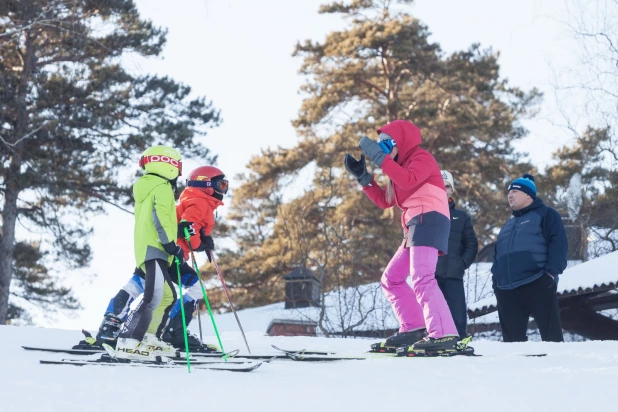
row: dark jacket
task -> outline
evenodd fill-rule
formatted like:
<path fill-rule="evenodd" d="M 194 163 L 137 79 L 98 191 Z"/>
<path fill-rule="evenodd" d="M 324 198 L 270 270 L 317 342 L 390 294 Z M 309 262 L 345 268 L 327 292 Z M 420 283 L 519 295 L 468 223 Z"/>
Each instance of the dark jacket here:
<path fill-rule="evenodd" d="M 451 279 L 463 279 L 465 270 L 473 263 L 478 251 L 478 241 L 470 218 L 468 214 L 462 210 L 455 208 L 455 202 L 449 198 L 450 218 L 450 232 L 448 240 L 448 254 L 444 256 L 439 256 L 436 271 L 436 277 Z"/>
<path fill-rule="evenodd" d="M 506 290 L 513 289 L 532 282 L 538 279 L 546 273 L 551 274 L 557 283 L 559 274 L 563 272 L 567 265 L 567 250 L 568 246 L 565 231 L 560 214 L 555 210 L 545 205 L 540 198 L 536 198 L 531 205 L 518 211 L 513 211 L 513 217 L 504 225 L 498 236 L 492 268 L 493 280 L 494 285 L 500 289 Z"/>

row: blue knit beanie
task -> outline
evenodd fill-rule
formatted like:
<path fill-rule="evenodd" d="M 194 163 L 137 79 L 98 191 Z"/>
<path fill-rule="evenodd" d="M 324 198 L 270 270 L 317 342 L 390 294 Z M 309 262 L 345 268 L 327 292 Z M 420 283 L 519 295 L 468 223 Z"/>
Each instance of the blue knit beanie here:
<path fill-rule="evenodd" d="M 514 180 L 508 187 L 508 191 L 514 190 L 518 190 L 527 194 L 533 199 L 537 198 L 536 197 L 537 191 L 535 184 L 535 179 L 533 175 L 529 174 L 524 174 L 523 176 Z"/>

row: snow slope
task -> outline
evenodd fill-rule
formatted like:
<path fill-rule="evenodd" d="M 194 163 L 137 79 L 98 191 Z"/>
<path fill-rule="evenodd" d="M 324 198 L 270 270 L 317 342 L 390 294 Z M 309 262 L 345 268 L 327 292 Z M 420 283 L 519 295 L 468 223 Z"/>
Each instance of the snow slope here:
<path fill-rule="evenodd" d="M 470 358 L 393 358 L 382 355 L 370 355 L 367 360 L 326 363 L 307 363 L 278 360 L 247 374 L 215 371 L 194 371 L 189 375 L 185 369 L 174 370 L 40 365 L 38 359 L 78 358 L 74 355 L 24 351 L 20 345 L 46 345 L 56 347 L 68 347 L 81 339 L 78 331 L 5 326 L 0 326 L 0 412 L 49 412 L 129 411 L 166 412 L 185 410 L 214 411 L 263 411 L 274 412 L 297 411 L 458 411 L 549 411 L 618 410 L 614 392 L 618 378 L 618 342 L 552 343 L 527 343 L 509 344 L 485 341 L 474 342 L 476 351 L 486 356 Z M 292 338 L 262 336 L 263 332 L 247 332 L 252 353 L 274 353 L 271 344 L 287 348 L 329 349 L 348 355 L 362 355 L 372 341 L 360 339 Z M 244 347 L 240 333 L 223 332 L 224 345 L 229 349 Z M 523 357 L 516 354 L 547 352 L 547 357 Z"/>

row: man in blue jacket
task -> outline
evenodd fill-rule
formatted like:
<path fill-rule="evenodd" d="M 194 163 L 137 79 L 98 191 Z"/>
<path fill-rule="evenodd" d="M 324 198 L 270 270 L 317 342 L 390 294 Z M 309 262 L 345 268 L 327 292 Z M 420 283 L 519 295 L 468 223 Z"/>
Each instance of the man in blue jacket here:
<path fill-rule="evenodd" d="M 533 175 L 526 174 L 512 182 L 508 189 L 508 201 L 514 215 L 500 231 L 496 244 L 496 251 L 492 268 L 493 284 L 498 306 L 499 317 L 504 342 L 518 342 L 527 340 L 526 334 L 529 316 L 534 317 L 543 341 L 563 342 L 563 337 L 557 295 L 558 277 L 567 266 L 567 239 L 560 214 L 555 210 L 545 205 L 540 198 L 536 198 L 536 188 Z"/>

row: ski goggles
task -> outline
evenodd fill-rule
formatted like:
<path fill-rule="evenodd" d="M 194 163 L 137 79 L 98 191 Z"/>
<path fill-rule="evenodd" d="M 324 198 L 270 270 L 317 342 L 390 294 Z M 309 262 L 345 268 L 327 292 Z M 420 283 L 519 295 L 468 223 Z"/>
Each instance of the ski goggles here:
<path fill-rule="evenodd" d="M 179 172 L 179 175 L 182 175 L 182 161 L 174 159 L 168 156 L 156 155 L 149 156 L 142 156 L 139 161 L 138 164 L 139 167 L 144 168 L 146 164 L 150 163 L 157 162 L 167 163 L 177 168 Z"/>
<path fill-rule="evenodd" d="M 213 187 L 215 191 L 226 195 L 229 187 L 229 183 L 228 180 L 222 179 L 218 180 L 216 180 L 213 182 Z"/>
<path fill-rule="evenodd" d="M 390 154 L 395 146 L 396 146 L 396 142 L 392 139 L 387 139 L 383 140 L 378 143 L 380 147 L 385 154 Z"/>
<path fill-rule="evenodd" d="M 229 188 L 229 184 L 228 180 L 222 179 L 218 179 L 214 180 L 205 180 L 199 181 L 195 180 L 186 182 L 189 187 L 209 188 L 213 188 L 217 192 L 222 194 L 226 194 Z"/>

